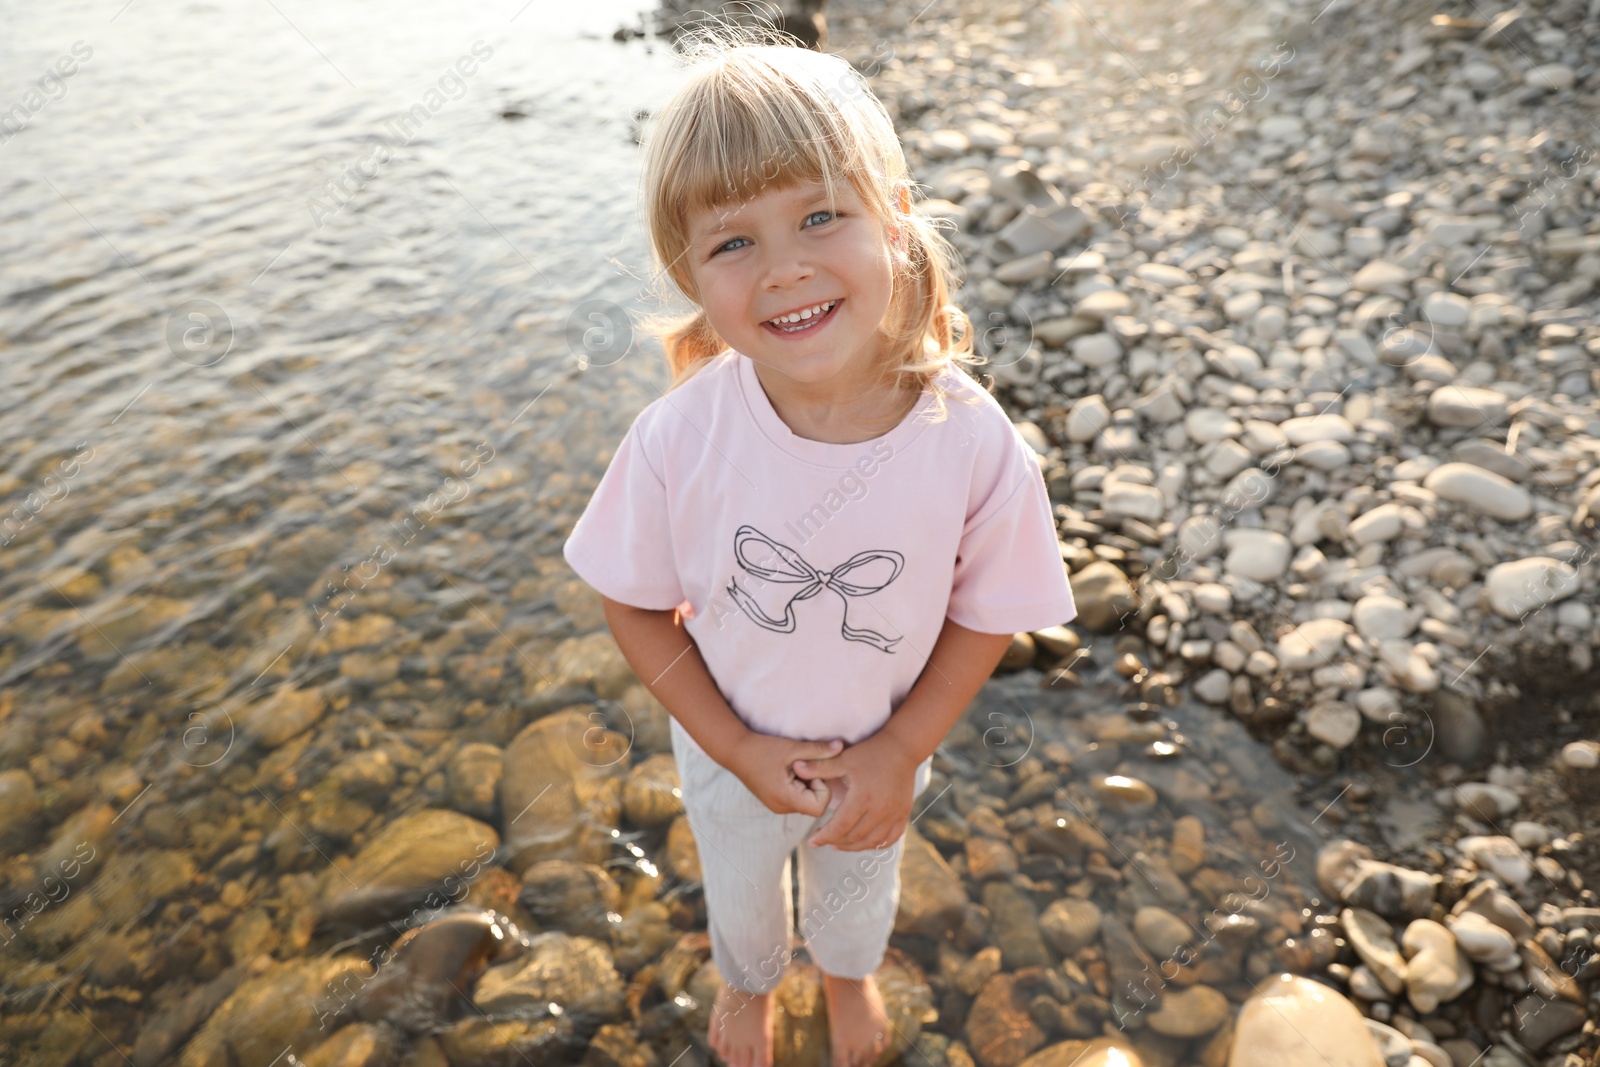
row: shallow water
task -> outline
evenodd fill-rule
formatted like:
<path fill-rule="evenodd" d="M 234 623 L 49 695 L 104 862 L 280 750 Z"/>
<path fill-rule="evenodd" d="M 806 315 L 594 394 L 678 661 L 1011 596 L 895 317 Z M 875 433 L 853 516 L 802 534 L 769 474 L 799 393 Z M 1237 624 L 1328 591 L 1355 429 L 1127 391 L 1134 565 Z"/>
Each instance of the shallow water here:
<path fill-rule="evenodd" d="M 649 265 L 637 218 L 635 112 L 662 100 L 677 75 L 659 43 L 609 39 L 636 15 L 629 3 L 550 4 L 470 6 L 358 4 L 319 8 L 67 4 L 13 13 L 4 45 L 5 107 L 20 101 L 29 124 L 0 145 L 0 496 L 9 515 L 0 537 L 0 884 L 9 933 L 0 949 L 0 1038 L 26 1064 L 110 1063 L 163 1026 L 174 1051 L 210 1015 L 204 993 L 254 960 L 326 958 L 351 931 L 319 926 L 312 906 L 343 863 L 408 813 L 467 804 L 457 743 L 507 744 L 520 726 L 556 706 L 572 664 L 553 654 L 563 640 L 601 627 L 595 603 L 560 560 L 560 545 L 630 418 L 665 387 L 659 356 L 632 343 L 619 309 L 643 309 Z M 1098 695 L 1028 703 L 991 686 L 951 748 L 952 766 L 981 774 L 996 741 L 1067 744 L 1084 772 L 1113 773 L 1126 754 L 1088 748 Z M 1265 751 L 1210 711 L 1165 711 L 1192 740 L 1184 760 L 1234 784 L 1235 815 L 1288 787 Z M 75 74 L 32 99 L 26 95 L 64 55 L 78 60 Z M 615 727 L 627 701 L 609 691 L 598 704 Z M 492 788 L 481 818 L 510 835 Z M 307 1005 L 286 996 L 264 1033 Z M 170 1014 L 183 1004 L 200 1013 L 184 1028 Z M 416 128 L 403 132 L 395 117 L 417 106 Z M 1045 721 L 1017 722 L 1026 705 Z"/>
<path fill-rule="evenodd" d="M 570 474 L 594 470 L 632 411 L 659 393 L 660 367 L 628 344 L 628 329 L 596 332 L 586 300 L 635 308 L 648 270 L 635 212 L 633 114 L 664 92 L 674 76 L 669 56 L 656 44 L 611 42 L 610 30 L 635 16 L 627 3 L 538 4 L 452 10 L 355 4 L 320 12 L 232 11 L 210 4 L 123 10 L 83 5 L 18 15 L 7 38 L 6 69 L 47 74 L 60 57 L 88 56 L 0 150 L 5 227 L 0 228 L 0 336 L 8 385 L 0 427 L 1 487 L 10 513 L 0 537 L 0 615 L 11 638 L 0 652 L 0 681 L 12 683 L 60 670 L 86 631 L 106 644 L 69 669 L 76 686 L 121 668 L 158 687 L 137 668 L 141 651 L 229 628 L 228 605 L 267 590 L 331 612 L 310 584 L 325 569 L 369 561 L 384 521 L 425 509 L 390 536 L 400 568 L 454 559 L 453 577 L 482 584 L 489 571 L 454 548 L 468 519 L 492 509 L 516 524 L 521 574 L 559 545 Z M 161 620 L 118 635 L 103 624 L 135 598 L 162 595 Z M 209 646 L 226 660 L 260 637 L 237 628 Z M 280 661 L 262 684 L 295 668 Z M 396 121 L 413 107 L 413 129 Z"/>

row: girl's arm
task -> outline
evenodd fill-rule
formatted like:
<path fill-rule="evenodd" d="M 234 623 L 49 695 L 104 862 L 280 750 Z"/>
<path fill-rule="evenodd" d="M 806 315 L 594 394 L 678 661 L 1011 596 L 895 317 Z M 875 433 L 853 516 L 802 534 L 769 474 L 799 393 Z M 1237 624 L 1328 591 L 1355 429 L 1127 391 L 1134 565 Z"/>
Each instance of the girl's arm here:
<path fill-rule="evenodd" d="M 750 729 L 735 713 L 719 690 L 693 640 L 682 627 L 673 609 L 655 610 L 637 608 L 602 596 L 606 619 L 616 643 L 640 680 L 712 759 L 735 774 L 771 810 L 780 814 L 792 812 L 821 815 L 830 797 L 826 786 L 797 776 L 792 767 L 797 760 L 826 760 L 842 751 L 843 741 L 800 741 L 764 734 Z"/>
<path fill-rule="evenodd" d="M 875 737 L 883 736 L 885 743 L 905 750 L 914 766 L 933 754 L 996 668 L 1013 640 L 1013 634 L 991 634 L 970 630 L 947 618 L 928 660 L 916 683 Z"/>
<path fill-rule="evenodd" d="M 751 732 L 720 693 L 693 640 L 676 619 L 674 609 L 652 610 L 634 607 L 602 596 L 605 618 L 615 640 L 639 679 L 681 724 L 706 753 L 723 766 L 729 766 L 744 735 Z"/>

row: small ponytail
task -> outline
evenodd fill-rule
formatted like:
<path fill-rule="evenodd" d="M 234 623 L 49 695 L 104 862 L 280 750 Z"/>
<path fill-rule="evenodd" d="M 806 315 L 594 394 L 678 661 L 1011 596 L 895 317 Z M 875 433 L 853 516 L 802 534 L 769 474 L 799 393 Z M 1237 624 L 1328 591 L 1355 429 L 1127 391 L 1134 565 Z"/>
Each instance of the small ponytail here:
<path fill-rule="evenodd" d="M 666 364 L 671 380 L 668 391 L 684 383 L 700 369 L 730 347 L 715 332 L 704 310 L 697 308 L 693 313 L 670 316 L 659 316 L 648 318 L 643 325 L 644 332 L 660 341 L 664 350 Z"/>

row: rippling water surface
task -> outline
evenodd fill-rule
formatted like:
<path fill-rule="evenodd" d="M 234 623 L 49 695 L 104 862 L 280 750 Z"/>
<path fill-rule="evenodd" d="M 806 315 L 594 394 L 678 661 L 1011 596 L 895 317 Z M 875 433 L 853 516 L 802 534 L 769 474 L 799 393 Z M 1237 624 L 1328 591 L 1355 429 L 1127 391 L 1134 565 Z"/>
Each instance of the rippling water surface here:
<path fill-rule="evenodd" d="M 586 471 L 632 410 L 658 393 L 659 365 L 636 354 L 582 376 L 567 336 L 568 321 L 587 299 L 636 305 L 646 271 L 637 218 L 633 113 L 663 95 L 675 74 L 660 46 L 610 41 L 610 30 L 634 16 L 626 4 L 555 5 L 538 0 L 526 7 L 353 4 L 295 10 L 267 5 L 59 5 L 12 16 L 4 88 L 28 122 L 0 148 L 0 344 L 5 345 L 0 487 L 11 510 L 0 551 L 7 639 L 0 657 L 6 683 L 58 673 L 76 687 L 125 671 L 153 708 L 172 698 L 172 682 L 140 669 L 140 653 L 205 645 L 199 659 L 238 659 L 268 620 L 295 610 L 319 575 L 371 559 L 379 536 L 400 539 L 390 571 L 422 567 L 458 579 L 460 597 L 490 577 L 536 574 L 566 516 L 571 461 Z M 187 663 L 181 688 L 195 693 L 225 686 L 215 664 Z M 241 607 L 273 598 L 254 625 L 239 625 Z M 409 527 L 391 533 L 387 521 L 430 503 Z M 293 660 L 278 662 L 260 684 L 296 671 Z M 59 60 L 77 71 L 59 83 L 50 75 Z"/>

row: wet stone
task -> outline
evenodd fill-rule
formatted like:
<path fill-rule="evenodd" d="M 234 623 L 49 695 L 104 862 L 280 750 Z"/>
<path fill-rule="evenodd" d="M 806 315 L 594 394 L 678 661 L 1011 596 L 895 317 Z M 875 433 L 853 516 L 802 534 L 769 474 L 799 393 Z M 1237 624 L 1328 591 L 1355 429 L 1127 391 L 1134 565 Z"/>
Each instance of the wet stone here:
<path fill-rule="evenodd" d="M 619 1018 L 623 1010 L 623 983 L 612 964 L 610 953 L 603 943 L 586 937 L 573 937 L 559 932 L 536 935 L 523 958 L 486 970 L 473 991 L 473 1004 L 491 1016 L 514 1013 L 519 1010 L 543 1009 L 551 1003 L 559 1005 L 565 1013 L 606 1019 Z"/>
<path fill-rule="evenodd" d="M 451 1067 L 497 1067 L 501 1064 L 519 1062 L 558 1062 L 575 1051 L 574 1023 L 570 1016 L 564 1014 L 544 1017 L 508 1017 L 492 1019 L 481 1016 L 468 1016 L 440 1034 L 438 1039 L 444 1062 Z"/>
<path fill-rule="evenodd" d="M 625 912 L 611 931 L 614 961 L 618 969 L 626 973 L 632 973 L 658 958 L 679 939 L 681 933 L 671 925 L 671 912 L 665 904 L 652 900 L 641 903 Z"/>
<path fill-rule="evenodd" d="M 360 685 L 375 687 L 394 680 L 399 675 L 401 660 L 398 655 L 361 652 L 352 652 L 339 659 L 339 674 Z"/>
<path fill-rule="evenodd" d="M 402 816 L 384 827 L 350 860 L 341 859 L 319 879 L 318 909 L 323 922 L 358 923 L 402 915 L 435 899 L 435 907 L 465 891 L 465 886 L 494 854 L 501 840 L 493 828 L 452 810 L 426 809 Z"/>
<path fill-rule="evenodd" d="M 1190 1039 L 1208 1034 L 1220 1027 L 1231 1015 L 1231 1007 L 1226 997 L 1216 990 L 1204 985 L 1197 984 L 1185 989 L 1164 991 L 1160 1008 L 1146 1016 L 1149 1027 L 1157 1033 L 1170 1037 Z"/>
<path fill-rule="evenodd" d="M 355 753 L 335 765 L 329 772 L 328 781 L 344 795 L 356 800 L 381 802 L 390 795 L 397 776 L 396 769 L 387 752 L 380 749 L 370 749 Z"/>
<path fill-rule="evenodd" d="M 529 680 L 529 697 L 547 689 L 557 690 L 569 686 L 587 686 L 603 699 L 619 699 L 637 681 L 612 637 L 605 630 L 566 639 L 552 652 L 548 671 L 533 675 Z M 598 743 L 596 739 L 590 738 L 590 745 Z"/>
<path fill-rule="evenodd" d="M 133 852 L 119 852 L 95 857 L 88 869 L 100 868 L 85 892 L 73 892 L 38 915 L 25 929 L 32 939 L 61 947 L 97 928 L 116 931 L 132 926 L 158 901 L 188 889 L 196 881 L 198 868 L 189 853 L 164 849 L 146 849 Z"/>
<path fill-rule="evenodd" d="M 686 814 L 675 817 L 669 827 L 666 846 L 666 855 L 669 867 L 680 879 L 690 882 L 700 882 L 702 874 L 697 846 Z M 904 859 L 902 865 L 902 879 L 905 880 Z M 907 853 L 910 851 L 908 842 Z"/>
<path fill-rule="evenodd" d="M 500 788 L 500 808 L 507 825 L 508 866 L 516 873 L 542 858 L 599 862 L 609 857 L 612 831 L 620 821 L 622 781 L 627 769 L 625 737 L 599 726 L 580 709 L 570 709 L 539 719 L 521 730 L 505 750 Z"/>
<path fill-rule="evenodd" d="M 1022 891 L 1009 882 L 988 882 L 983 887 L 981 900 L 990 913 L 992 937 L 1001 949 L 1005 966 L 1012 970 L 1029 966 L 1048 966 L 1052 960 L 1041 936 L 1036 912 L 1032 903 Z"/>
<path fill-rule="evenodd" d="M 1069 580 L 1082 625 L 1092 630 L 1108 630 L 1114 628 L 1126 613 L 1138 610 L 1138 602 L 1133 588 L 1122 569 L 1107 561 L 1096 561 L 1071 574 Z"/>
<path fill-rule="evenodd" d="M 25 770 L 13 769 L 0 772 L 0 843 L 11 848 L 23 848 L 36 837 L 40 828 L 35 818 L 40 806 L 33 777 Z"/>
<path fill-rule="evenodd" d="M 1133 929 L 1140 943 L 1157 957 L 1165 958 L 1175 955 L 1183 946 L 1202 938 L 1184 920 L 1160 907 L 1146 906 L 1138 909 L 1133 918 Z"/>
<path fill-rule="evenodd" d="M 400 1049 L 400 1042 L 394 1031 L 362 1022 L 357 1022 L 340 1030 L 300 1059 L 308 1067 L 373 1067 L 392 1061 Z"/>
<path fill-rule="evenodd" d="M 676 763 L 671 754 L 655 754 L 638 763 L 629 773 L 623 788 L 623 814 L 629 825 L 650 828 L 666 824 L 683 810 Z"/>
<path fill-rule="evenodd" d="M 1090 901 L 1066 897 L 1051 902 L 1040 919 L 1041 934 L 1063 958 L 1070 958 L 1083 948 L 1098 940 L 1102 916 L 1099 908 Z"/>
<path fill-rule="evenodd" d="M 335 784 L 328 778 L 313 789 L 314 796 L 307 813 L 306 822 L 313 832 L 336 841 L 347 842 L 372 821 L 375 813 L 371 807 L 338 792 Z"/>
<path fill-rule="evenodd" d="M 528 913 L 544 927 L 553 927 L 569 934 L 585 936 L 605 941 L 612 936 L 615 913 L 621 908 L 621 891 L 613 878 L 600 866 L 563 860 L 546 860 L 532 865 L 524 871 L 519 896 Z"/>
<path fill-rule="evenodd" d="M 1016 853 L 1007 842 L 976 836 L 968 839 L 965 845 L 968 875 L 971 880 L 979 883 L 996 878 L 1007 878 L 1015 875 L 1019 869 Z"/>
<path fill-rule="evenodd" d="M 1158 961 L 1141 946 L 1127 926 L 1113 916 L 1102 917 L 1101 932 L 1106 961 L 1111 973 L 1113 997 L 1127 1001 L 1131 1010 L 1137 1010 L 1152 997 L 1147 983 L 1156 982 L 1155 989 L 1159 992 Z"/>
<path fill-rule="evenodd" d="M 1097 797 L 1109 809 L 1121 814 L 1137 814 L 1147 811 L 1155 805 L 1158 799 L 1155 790 L 1143 780 L 1123 775 L 1110 775 L 1095 779 L 1092 784 Z"/>
<path fill-rule="evenodd" d="M 497 818 L 499 785 L 503 767 L 503 751 L 497 746 L 481 742 L 464 744 L 453 752 L 447 764 L 447 777 L 451 806 L 461 812 L 486 821 Z"/>
<path fill-rule="evenodd" d="M 1547 1000 L 1534 993 L 1517 1001 L 1513 1010 L 1517 1036 L 1522 1043 L 1533 1051 L 1540 1051 L 1557 1039 L 1580 1028 L 1587 1017 L 1584 1007 L 1562 1000 Z"/>
<path fill-rule="evenodd" d="M 231 1062 L 271 1062 L 286 1047 L 312 1048 L 326 1033 L 325 1011 L 340 1004 L 337 997 L 329 998 L 329 992 L 360 986 L 373 973 L 370 963 L 358 957 L 341 956 L 270 964 L 265 972 L 243 983 L 226 998 L 183 1049 L 176 1062 L 181 1067 L 202 1067 Z"/>
<path fill-rule="evenodd" d="M 261 703 L 253 706 L 241 716 L 240 729 L 268 748 L 276 748 L 319 721 L 328 707 L 321 688 L 297 689 L 285 687 L 278 690 Z"/>
<path fill-rule="evenodd" d="M 991 978 L 978 993 L 968 1014 L 966 1029 L 967 1042 L 979 1067 L 1014 1067 L 1046 1042 L 1046 1034 L 1033 1019 L 1028 1009 L 1030 991 L 1027 984 L 1014 974 L 1000 973 Z"/>

